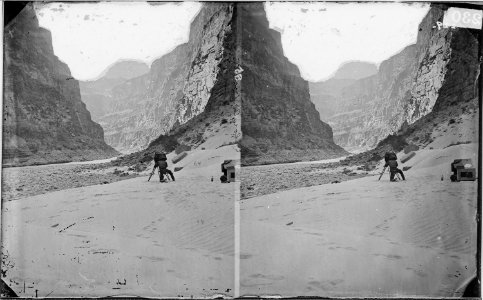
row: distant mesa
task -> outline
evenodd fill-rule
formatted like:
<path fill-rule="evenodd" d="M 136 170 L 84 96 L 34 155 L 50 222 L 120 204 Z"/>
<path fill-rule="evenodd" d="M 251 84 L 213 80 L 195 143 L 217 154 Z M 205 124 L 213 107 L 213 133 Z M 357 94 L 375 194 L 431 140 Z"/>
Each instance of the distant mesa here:
<path fill-rule="evenodd" d="M 335 73 L 332 78 L 339 79 L 352 79 L 356 80 L 371 76 L 376 74 L 378 70 L 376 64 L 368 62 L 356 61 L 348 62 L 341 65 Z"/>
<path fill-rule="evenodd" d="M 101 74 L 97 79 L 102 78 L 100 77 L 115 79 L 129 79 L 141 76 L 149 72 L 149 66 L 145 63 L 140 61 L 132 60 L 122 60 L 116 62 L 112 64 L 107 68 Z"/>

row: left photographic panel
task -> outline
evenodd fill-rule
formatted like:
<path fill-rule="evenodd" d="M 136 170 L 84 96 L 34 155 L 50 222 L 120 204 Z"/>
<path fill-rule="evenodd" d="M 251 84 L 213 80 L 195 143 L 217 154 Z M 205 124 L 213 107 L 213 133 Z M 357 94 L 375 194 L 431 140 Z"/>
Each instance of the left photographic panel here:
<path fill-rule="evenodd" d="M 236 46 L 236 27 L 234 7 L 229 3 L 65 2 L 6 2 L 4 6 L 3 100 L 1 258 L 2 295 L 7 296 L 34 297 L 72 297 L 135 296 L 161 298 L 172 297 L 233 297 L 235 286 L 235 201 L 239 190 L 238 174 L 240 158 L 240 102 L 235 95 Z"/>

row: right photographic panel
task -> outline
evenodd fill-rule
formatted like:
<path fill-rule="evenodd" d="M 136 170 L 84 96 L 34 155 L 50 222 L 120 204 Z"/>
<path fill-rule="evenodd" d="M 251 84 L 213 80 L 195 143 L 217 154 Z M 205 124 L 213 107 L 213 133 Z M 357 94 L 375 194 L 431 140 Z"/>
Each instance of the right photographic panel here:
<path fill-rule="evenodd" d="M 476 278 L 479 273 L 479 189 L 481 61 L 481 7 L 473 5 L 422 3 L 253 2 L 236 4 L 238 77 L 241 101 L 241 177 L 239 229 L 239 295 L 244 296 L 401 297 L 442 297 L 479 296 L 480 287 Z"/>

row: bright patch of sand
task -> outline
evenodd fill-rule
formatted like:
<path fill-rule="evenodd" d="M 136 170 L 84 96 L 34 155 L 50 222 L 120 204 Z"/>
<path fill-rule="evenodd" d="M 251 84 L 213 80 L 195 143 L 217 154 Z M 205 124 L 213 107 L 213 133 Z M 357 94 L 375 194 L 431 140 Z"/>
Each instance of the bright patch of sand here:
<path fill-rule="evenodd" d="M 159 183 L 156 177 L 147 182 L 147 177 L 140 177 L 115 183 L 70 189 L 8 202 L 3 204 L 2 234 L 4 250 L 12 267 L 8 268 L 5 280 L 19 296 L 32 297 L 38 289 L 38 297 L 133 295 L 151 297 L 175 297 L 179 295 L 186 297 L 209 297 L 220 294 L 233 296 L 234 280 L 234 196 L 239 187 L 239 183 L 221 184 L 218 179 L 211 183 L 211 175 L 221 175 L 220 164 L 223 160 L 240 157 L 234 145 L 213 150 L 194 151 L 178 164 L 186 167 L 181 171 L 175 173 L 176 182 Z M 202 163 L 194 165 L 195 160 Z"/>
<path fill-rule="evenodd" d="M 477 181 L 453 183 L 449 180 L 449 163 L 458 158 L 472 158 L 476 166 L 477 144 L 465 144 L 438 150 L 420 150 L 406 165 L 413 166 L 406 174 L 407 181 L 390 183 L 388 173 L 378 182 L 378 175 L 340 183 L 301 188 L 253 198 L 241 201 L 240 243 L 241 247 L 240 295 L 273 295 L 292 296 L 303 295 L 364 297 L 411 296 L 461 296 L 464 286 L 476 274 L 476 235 Z"/>

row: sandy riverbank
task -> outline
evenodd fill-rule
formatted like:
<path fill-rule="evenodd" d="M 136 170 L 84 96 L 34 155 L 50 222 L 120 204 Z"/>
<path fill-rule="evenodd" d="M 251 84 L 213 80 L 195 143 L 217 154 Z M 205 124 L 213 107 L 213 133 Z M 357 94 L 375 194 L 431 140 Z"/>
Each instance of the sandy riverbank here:
<path fill-rule="evenodd" d="M 245 199 L 257 196 L 266 195 L 285 190 L 290 190 L 296 188 L 314 186 L 324 184 L 334 183 L 334 184 L 367 176 L 372 175 L 382 170 L 365 170 L 356 166 L 342 166 L 336 163 L 343 158 L 329 160 L 309 162 L 311 161 L 283 164 L 279 164 L 252 166 L 245 166 L 241 168 L 241 198 Z"/>
<path fill-rule="evenodd" d="M 335 184 L 330 184 L 294 189 L 247 199 L 241 201 L 241 280 L 240 295 L 272 295 L 293 296 L 302 295 L 343 297 L 354 297 L 461 296 L 464 286 L 476 273 L 476 214 L 478 185 L 476 181 L 453 183 L 449 180 L 449 162 L 456 158 L 470 157 L 477 166 L 477 144 L 468 144 L 433 150 L 421 150 L 407 164 L 413 167 L 406 172 L 407 182 L 390 183 L 387 174 L 379 182 L 376 175 Z"/>
<path fill-rule="evenodd" d="M 95 162 L 89 162 L 57 164 L 34 166 L 2 168 L 2 201 L 9 201 L 36 195 L 48 193 L 54 191 L 63 190 L 86 186 L 107 184 L 136 177 L 138 173 L 125 167 L 113 167 L 109 164 Z"/>
<path fill-rule="evenodd" d="M 57 191 L 3 203 L 2 212 L 3 245 L 8 263 L 5 280 L 19 296 L 34 297 L 36 289 L 39 297 L 135 295 L 149 297 L 212 297 L 220 294 L 233 296 L 234 276 L 234 196 L 239 187 L 238 183 L 222 184 L 217 181 L 211 182 L 211 176 L 220 173 L 220 163 L 225 159 L 238 158 L 239 153 L 234 145 L 213 150 L 193 151 L 178 164 L 184 169 L 176 173 L 176 182 L 160 183 L 155 180 L 148 182 L 145 176 L 108 184 L 88 186 Z"/>

